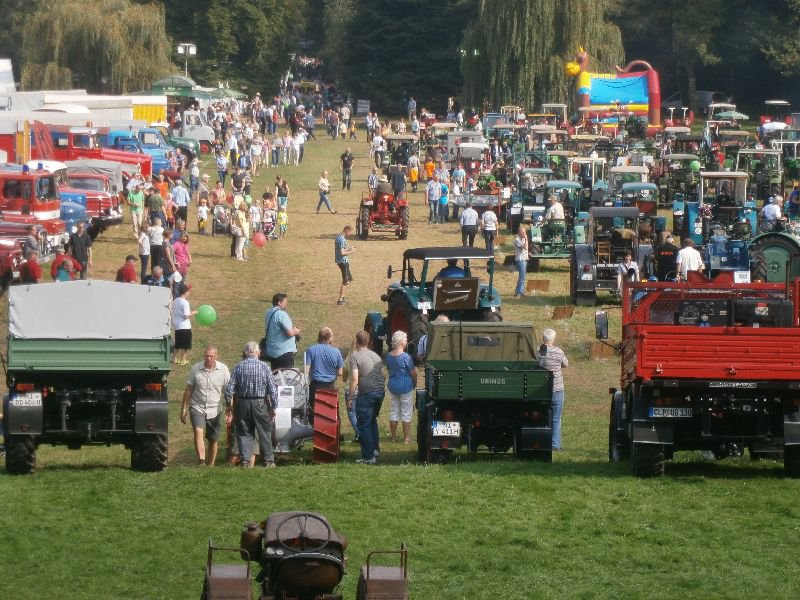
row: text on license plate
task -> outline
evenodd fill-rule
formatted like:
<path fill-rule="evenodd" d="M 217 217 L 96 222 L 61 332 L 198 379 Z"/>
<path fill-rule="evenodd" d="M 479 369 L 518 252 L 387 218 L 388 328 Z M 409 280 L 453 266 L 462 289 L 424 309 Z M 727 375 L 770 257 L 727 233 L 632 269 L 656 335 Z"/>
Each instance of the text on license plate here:
<path fill-rule="evenodd" d="M 666 417 L 685 418 L 689 418 L 693 416 L 693 408 L 661 407 L 649 407 L 649 417 Z"/>
<path fill-rule="evenodd" d="M 10 400 L 10 405 L 18 407 L 42 407 L 42 396 L 41 392 L 26 392 L 24 393 L 19 393 L 13 396 Z"/>
<path fill-rule="evenodd" d="M 593 277 L 591 273 L 585 273 L 581 274 L 581 280 L 591 280 Z"/>
<path fill-rule="evenodd" d="M 435 437 L 439 436 L 452 437 L 459 437 L 461 434 L 461 426 L 459 422 L 432 421 L 432 435 Z"/>

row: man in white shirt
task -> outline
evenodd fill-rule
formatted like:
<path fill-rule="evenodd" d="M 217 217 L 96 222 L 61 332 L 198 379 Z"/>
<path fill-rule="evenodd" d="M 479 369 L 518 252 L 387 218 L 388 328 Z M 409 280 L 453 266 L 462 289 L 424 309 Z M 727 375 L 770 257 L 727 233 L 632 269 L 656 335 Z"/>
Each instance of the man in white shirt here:
<path fill-rule="evenodd" d="M 780 203 L 778 198 L 783 199 L 779 196 L 770 196 L 761 211 L 761 222 L 760 231 L 764 232 L 771 231 L 782 217 Z"/>
<path fill-rule="evenodd" d="M 460 217 L 460 222 L 462 237 L 462 246 L 467 247 L 473 247 L 479 218 L 478 214 L 472 206 L 468 201 L 466 207 Z"/>
<path fill-rule="evenodd" d="M 702 272 L 704 268 L 704 264 L 700 253 L 695 249 L 693 240 L 688 237 L 684 239 L 682 244 L 683 248 L 678 252 L 676 264 L 676 270 L 683 281 L 687 280 L 689 271 L 695 271 Z"/>
<path fill-rule="evenodd" d="M 494 254 L 494 240 L 497 233 L 498 219 L 491 206 L 486 208 L 486 210 L 481 217 L 481 228 L 485 240 L 487 252 Z"/>
<path fill-rule="evenodd" d="M 383 159 L 385 154 L 384 139 L 381 135 L 379 129 L 376 129 L 374 135 L 372 139 L 372 146 L 374 154 L 376 166 L 380 169 L 382 165 Z"/>

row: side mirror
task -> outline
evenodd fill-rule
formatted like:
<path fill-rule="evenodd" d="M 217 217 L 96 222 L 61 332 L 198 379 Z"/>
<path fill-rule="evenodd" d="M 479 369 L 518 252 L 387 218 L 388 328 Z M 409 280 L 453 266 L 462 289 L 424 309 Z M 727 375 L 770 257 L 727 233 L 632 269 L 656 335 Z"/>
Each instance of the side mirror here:
<path fill-rule="evenodd" d="M 599 340 L 604 340 L 608 339 L 608 317 L 606 311 L 597 311 L 595 314 L 595 322 L 596 338 Z"/>
<path fill-rule="evenodd" d="M 393 270 L 391 265 L 389 265 L 387 269 L 387 279 L 391 279 L 393 271 Z"/>

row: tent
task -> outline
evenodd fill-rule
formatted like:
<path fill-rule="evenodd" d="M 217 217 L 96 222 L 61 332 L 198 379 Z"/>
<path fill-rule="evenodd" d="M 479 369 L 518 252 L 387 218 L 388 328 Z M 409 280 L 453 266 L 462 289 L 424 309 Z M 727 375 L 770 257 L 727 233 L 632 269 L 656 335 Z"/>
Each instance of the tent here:
<path fill-rule="evenodd" d="M 197 97 L 198 87 L 196 83 L 191 79 L 182 75 L 172 75 L 154 82 L 151 87 L 151 93 L 154 95 L 163 95 L 175 97 Z"/>

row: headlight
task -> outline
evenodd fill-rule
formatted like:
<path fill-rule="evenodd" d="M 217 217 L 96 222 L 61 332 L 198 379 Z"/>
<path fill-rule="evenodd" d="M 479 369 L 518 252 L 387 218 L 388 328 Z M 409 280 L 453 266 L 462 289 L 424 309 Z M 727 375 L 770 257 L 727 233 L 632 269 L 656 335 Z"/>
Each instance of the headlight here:
<path fill-rule="evenodd" d="M 279 556 L 283 556 L 285 553 L 283 549 L 279 548 L 274 552 Z"/>
<path fill-rule="evenodd" d="M 275 549 L 272 547 L 268 547 L 265 552 L 267 555 L 271 556 L 275 554 Z"/>

